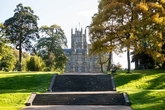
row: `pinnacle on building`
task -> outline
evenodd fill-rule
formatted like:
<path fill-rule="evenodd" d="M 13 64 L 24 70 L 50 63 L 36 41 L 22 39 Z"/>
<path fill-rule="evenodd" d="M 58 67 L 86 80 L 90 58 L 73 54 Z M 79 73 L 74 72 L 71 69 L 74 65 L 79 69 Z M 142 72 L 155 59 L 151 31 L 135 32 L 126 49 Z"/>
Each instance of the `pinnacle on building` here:
<path fill-rule="evenodd" d="M 98 58 L 97 56 L 93 56 L 89 57 L 88 54 L 89 49 L 90 45 L 90 44 L 87 43 L 86 32 L 86 28 L 84 33 L 83 34 L 83 29 L 79 30 L 76 28 L 75 27 L 75 33 L 74 33 L 72 28 L 71 30 L 71 48 L 69 49 L 64 49 L 64 51 L 68 58 L 68 61 L 66 65 L 65 72 L 100 72 L 100 68 L 98 62 Z"/>

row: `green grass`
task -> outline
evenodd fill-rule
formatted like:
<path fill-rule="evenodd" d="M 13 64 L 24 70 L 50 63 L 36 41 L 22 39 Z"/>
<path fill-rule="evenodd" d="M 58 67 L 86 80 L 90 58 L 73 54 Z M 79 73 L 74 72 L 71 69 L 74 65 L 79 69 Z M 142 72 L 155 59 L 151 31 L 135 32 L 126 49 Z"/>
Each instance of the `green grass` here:
<path fill-rule="evenodd" d="M 55 73 L 49 72 L 43 72 L 45 73 L 37 72 L 30 72 L 26 73 L 24 72 L 20 73 L 16 73 L 12 72 L 13 73 L 7 72 L 9 73 L 1 72 L 0 73 L 0 110 L 18 110 L 23 107 L 24 107 L 29 97 L 32 92 L 37 92 L 41 93 L 47 91 L 48 88 L 50 84 L 50 82 L 54 74 Z"/>
<path fill-rule="evenodd" d="M 127 73 L 123 71 L 117 71 L 116 75 L 115 73 L 114 75 L 115 83 L 117 90 L 117 91 L 126 92 L 128 92 L 127 93 L 132 104 L 131 106 L 133 109 L 134 110 L 165 110 L 165 74 L 165 70 L 160 70 L 156 69 L 154 70 L 133 70 L 132 73 Z"/>
<path fill-rule="evenodd" d="M 116 74 L 114 74 L 115 84 L 117 88 L 117 91 L 126 92 L 128 93 L 129 98 L 132 103 L 131 107 L 135 110 L 165 110 L 165 70 L 135 70 L 131 72 L 133 73 L 128 74 L 124 71 L 119 71 L 118 70 Z M 37 72 L 33 72 L 23 73 L 25 72 L 19 73 L 10 73 L 0 72 L 0 110 L 18 110 L 23 107 L 24 107 L 25 101 L 26 103 L 29 97 L 32 92 L 37 92 L 41 93 L 47 91 L 48 88 L 51 80 L 54 74 L 54 73 L 45 72 L 43 73 Z"/>

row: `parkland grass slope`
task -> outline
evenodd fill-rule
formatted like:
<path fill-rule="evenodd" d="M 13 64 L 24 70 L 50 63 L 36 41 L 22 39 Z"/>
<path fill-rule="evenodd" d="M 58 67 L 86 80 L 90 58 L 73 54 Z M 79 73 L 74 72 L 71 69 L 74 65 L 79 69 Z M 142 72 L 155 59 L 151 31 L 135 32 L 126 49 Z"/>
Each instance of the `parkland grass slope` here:
<path fill-rule="evenodd" d="M 135 110 L 165 110 L 165 104 L 164 106 L 165 100 L 165 70 L 135 70 L 130 73 L 129 74 L 122 71 L 119 71 L 115 74 L 114 75 L 115 82 L 117 89 L 117 91 L 122 91 L 127 92 L 132 103 L 132 108 Z"/>
<path fill-rule="evenodd" d="M 52 77 L 53 77 L 54 73 L 49 72 L 45 72 L 43 73 L 39 72 L 17 73 L 10 73 L 0 72 L 0 110 L 17 110 L 24 106 L 25 106 L 25 102 L 27 101 L 29 97 L 32 92 L 43 92 L 47 91 L 48 88 Z"/>

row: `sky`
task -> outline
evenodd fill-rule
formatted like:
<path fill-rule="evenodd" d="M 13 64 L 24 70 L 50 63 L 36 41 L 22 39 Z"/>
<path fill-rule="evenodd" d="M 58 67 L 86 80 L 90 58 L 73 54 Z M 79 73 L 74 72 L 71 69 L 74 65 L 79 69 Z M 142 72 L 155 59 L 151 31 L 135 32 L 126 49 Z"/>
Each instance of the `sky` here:
<path fill-rule="evenodd" d="M 96 13 L 97 13 L 98 1 L 99 0 L 0 0 L 1 7 L 0 8 L 0 22 L 4 22 L 7 19 L 13 16 L 14 12 L 14 10 L 19 3 L 22 3 L 24 7 L 25 6 L 30 6 L 34 12 L 34 14 L 38 16 L 39 17 L 38 24 L 39 27 L 44 25 L 48 25 L 49 26 L 55 24 L 59 25 L 64 30 L 65 34 L 68 39 L 69 44 L 68 45 L 69 48 L 70 46 L 71 28 L 75 29 L 76 28 L 83 28 L 83 30 L 86 26 L 90 25 L 92 16 Z"/>
<path fill-rule="evenodd" d="M 92 20 L 92 16 L 96 13 L 97 13 L 98 7 L 98 0 L 0 0 L 0 5 L 1 3 L 0 10 L 0 22 L 3 22 L 14 15 L 14 10 L 19 3 L 22 3 L 24 7 L 25 6 L 30 6 L 34 12 L 34 14 L 38 16 L 39 18 L 38 22 L 38 26 L 40 27 L 44 25 L 50 26 L 54 24 L 61 26 L 62 30 L 63 29 L 66 36 L 68 40 L 68 46 L 70 49 L 71 41 L 70 43 L 71 35 L 71 29 L 74 28 L 72 29 L 79 28 L 77 29 L 83 28 L 83 30 L 87 27 L 85 26 L 89 26 Z M 114 62 L 115 64 L 119 63 L 123 65 L 122 66 L 123 68 L 127 68 L 127 63 L 126 54 L 124 54 L 117 56 L 118 55 L 114 55 Z M 134 64 L 131 66 L 134 67 Z"/>

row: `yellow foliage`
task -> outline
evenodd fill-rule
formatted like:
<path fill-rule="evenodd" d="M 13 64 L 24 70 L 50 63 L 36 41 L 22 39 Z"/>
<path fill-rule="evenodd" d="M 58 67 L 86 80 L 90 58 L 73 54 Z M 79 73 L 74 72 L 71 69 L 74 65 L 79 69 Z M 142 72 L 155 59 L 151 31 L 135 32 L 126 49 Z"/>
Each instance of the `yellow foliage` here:
<path fill-rule="evenodd" d="M 161 16 L 157 13 L 153 15 L 152 18 L 153 22 L 162 24 L 164 21 L 164 17 L 159 17 Z"/>
<path fill-rule="evenodd" d="M 140 2 L 142 3 L 138 4 L 138 8 L 143 11 L 148 11 L 148 8 L 147 4 Z"/>
<path fill-rule="evenodd" d="M 162 33 L 160 32 L 159 31 L 158 36 L 161 40 L 162 38 Z"/>
<path fill-rule="evenodd" d="M 165 24 L 165 8 L 164 6 L 165 0 L 133 0 L 101 0 L 99 7 L 99 10 L 97 14 L 93 20 L 93 25 L 90 27 L 95 27 L 89 31 L 92 33 L 90 33 L 93 37 L 93 42 L 97 41 L 97 45 L 92 43 L 94 51 L 96 52 L 105 51 L 113 51 L 117 50 L 119 52 L 124 48 L 132 48 L 137 52 L 145 52 L 152 56 L 155 60 L 160 62 L 165 60 L 164 59 L 164 55 L 162 54 L 163 38 L 162 31 L 164 30 Z M 109 42 L 113 41 L 112 45 L 109 45 L 108 41 Z M 144 45 L 144 42 L 146 42 L 146 45 Z"/>
<path fill-rule="evenodd" d="M 160 3 L 165 4 L 165 0 L 160 0 Z"/>
<path fill-rule="evenodd" d="M 146 53 L 152 56 L 153 59 L 157 62 L 164 62 L 165 61 L 165 57 L 164 54 L 161 53 L 152 49 L 149 48 L 145 50 Z"/>

